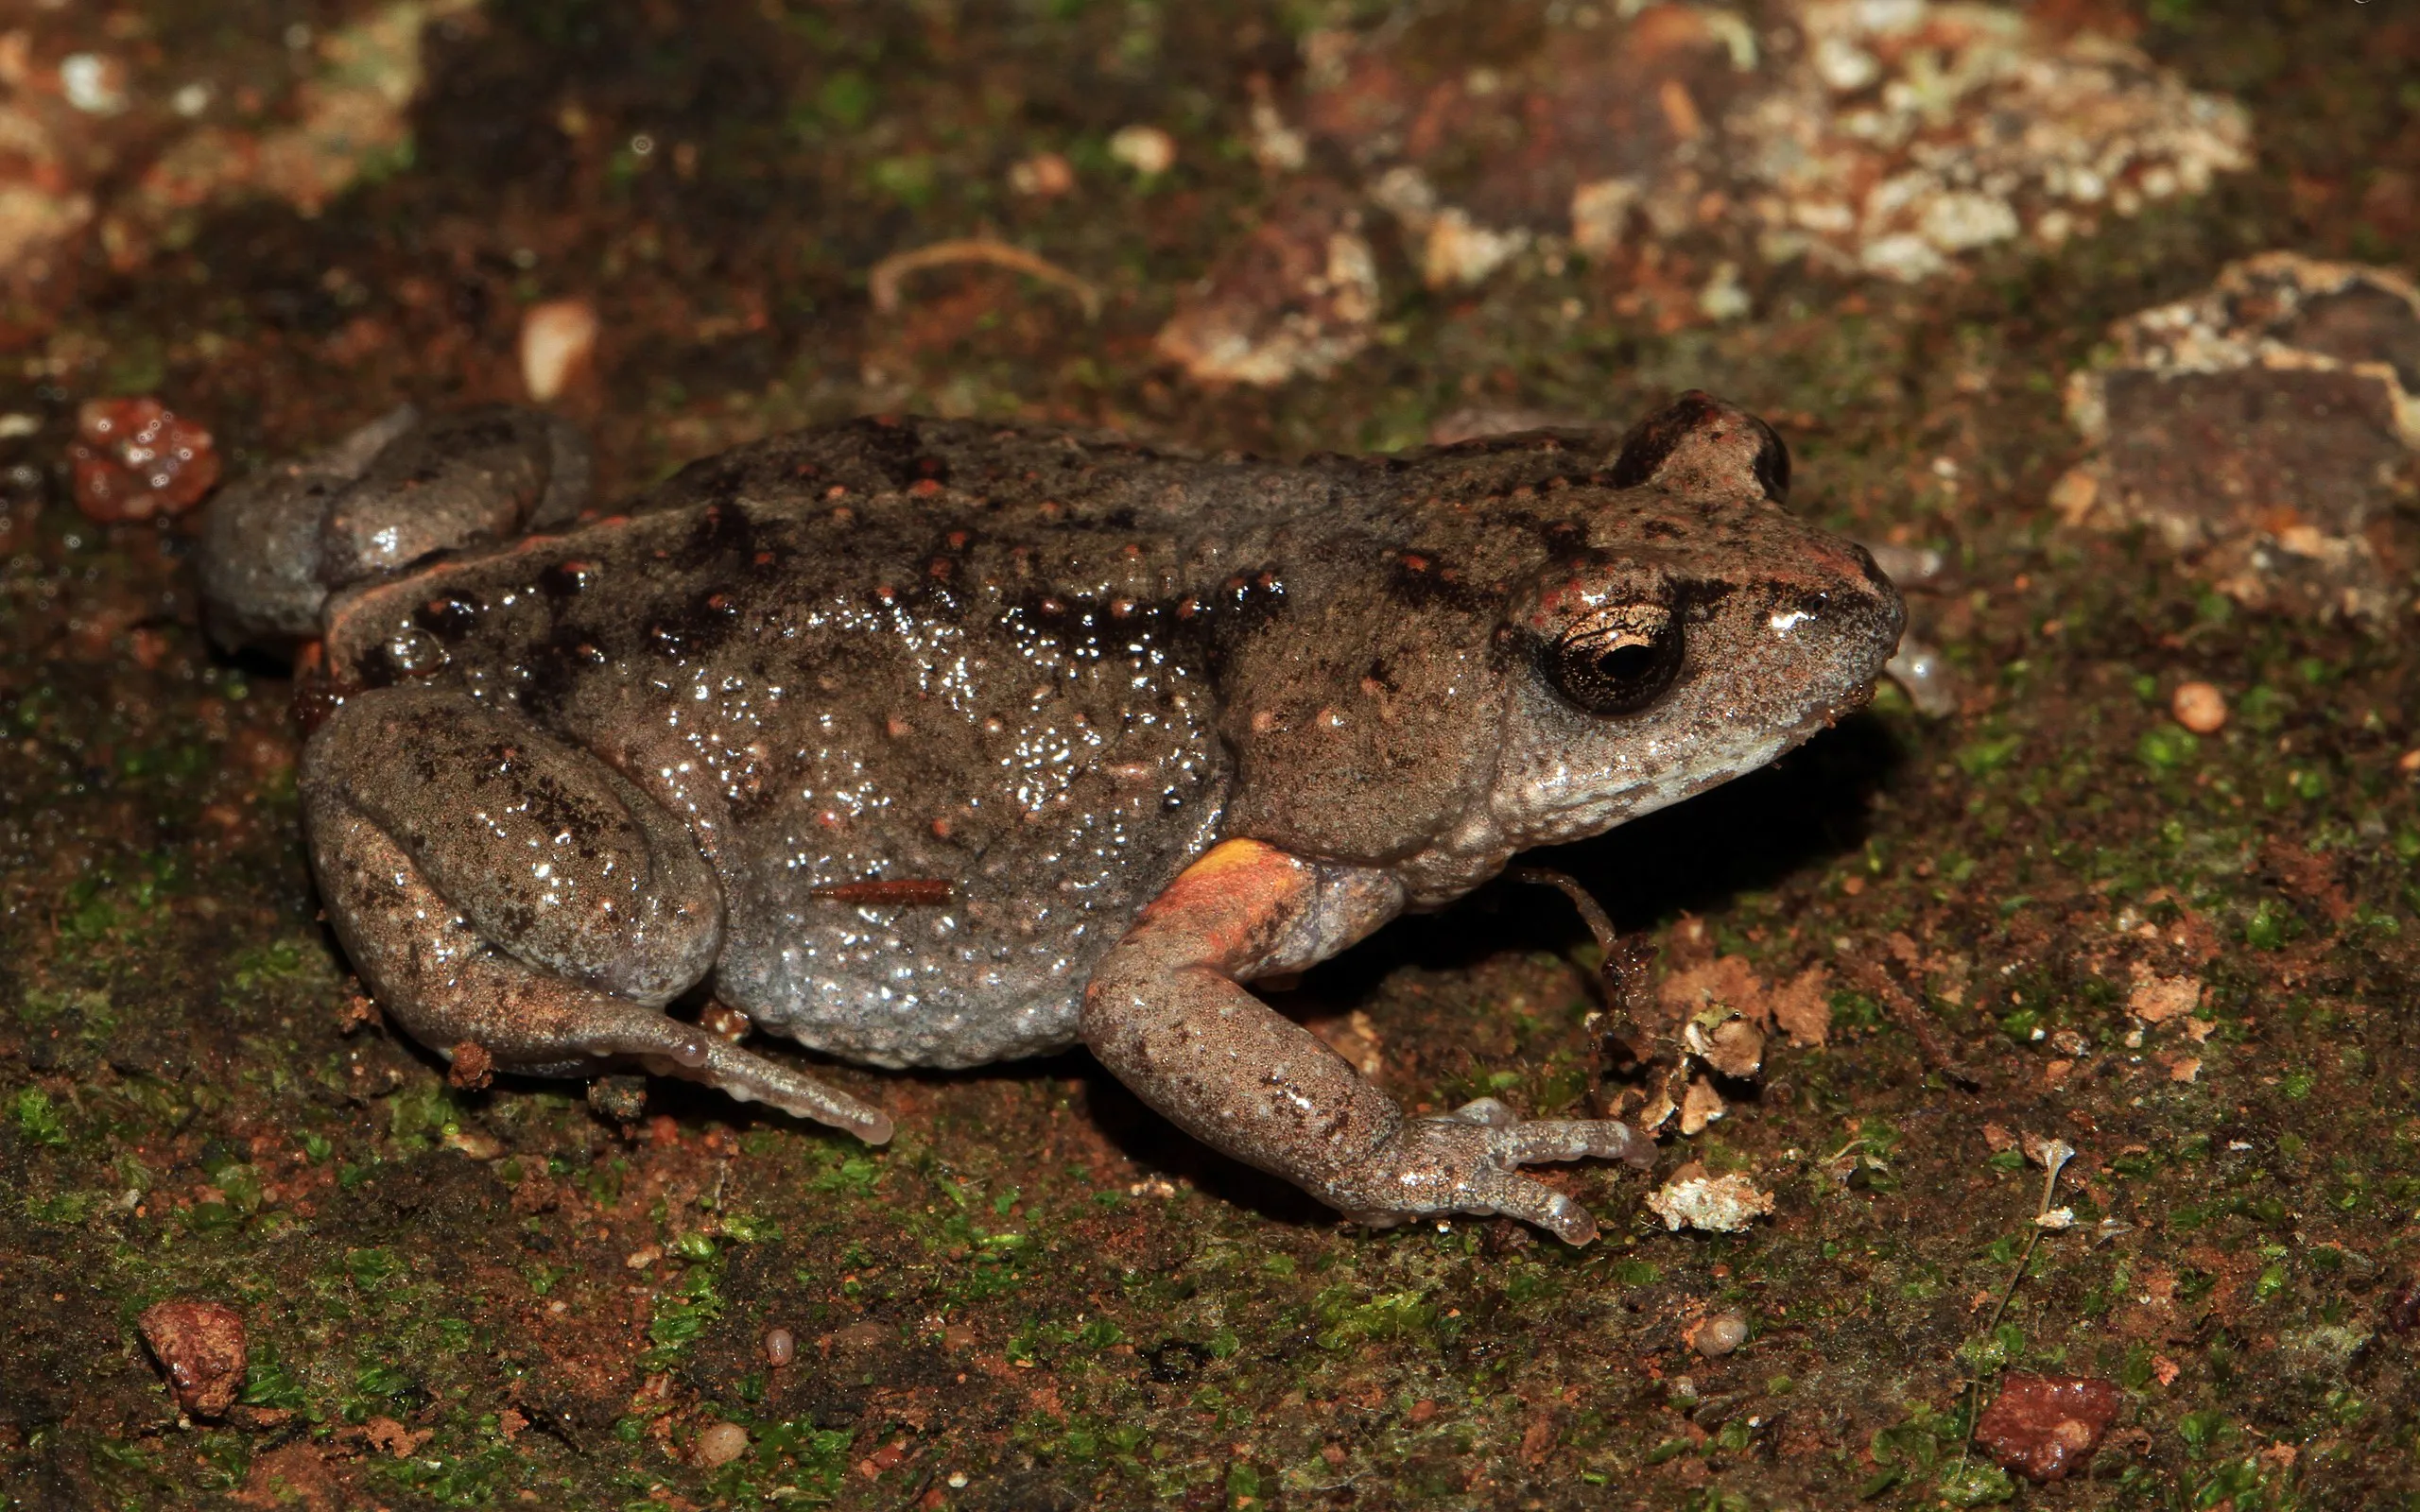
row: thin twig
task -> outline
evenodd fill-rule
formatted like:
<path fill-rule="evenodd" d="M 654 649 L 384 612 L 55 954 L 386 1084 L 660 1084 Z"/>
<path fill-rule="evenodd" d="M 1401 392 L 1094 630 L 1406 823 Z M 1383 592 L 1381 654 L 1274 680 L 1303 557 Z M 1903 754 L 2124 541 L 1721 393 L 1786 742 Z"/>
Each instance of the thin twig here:
<path fill-rule="evenodd" d="M 1624 939 L 1599 903 L 1576 878 L 1550 868 L 1532 867 L 1510 868 L 1505 874 L 1510 881 L 1552 887 L 1564 893 L 1573 903 L 1600 949 L 1599 976 L 1611 1006 L 1623 1006 L 1653 954 L 1652 947 L 1637 936 Z"/>
<path fill-rule="evenodd" d="M 2077 1152 L 2063 1142 L 2051 1141 L 2042 1147 L 2046 1171 L 2045 1184 L 2031 1232 L 2020 1253 L 2013 1275 L 1984 1330 L 1985 1338 L 1994 1335 L 2025 1275 L 2027 1267 L 2047 1228 L 2041 1220 L 2049 1215 L 2056 1186 L 2065 1165 Z M 1956 1473 L 1962 1474 L 1967 1463 L 1979 1417 L 1980 1380 L 1969 1382 L 1969 1412 Z"/>
<path fill-rule="evenodd" d="M 869 290 L 874 309 L 885 314 L 895 314 L 901 303 L 901 283 L 907 274 L 930 267 L 968 262 L 986 263 L 1021 272 L 1068 292 L 1079 301 L 1088 321 L 1098 318 L 1103 299 L 1096 286 L 1033 252 L 989 235 L 942 241 L 886 257 L 873 266 L 869 276 Z"/>
<path fill-rule="evenodd" d="M 1573 902 L 1602 951 L 1610 959 L 1616 947 L 1618 936 L 1614 925 L 1597 900 L 1575 879 L 1564 873 L 1546 868 L 1520 867 L 1510 868 L 1506 874 L 1511 881 L 1551 886 L 1564 893 Z"/>

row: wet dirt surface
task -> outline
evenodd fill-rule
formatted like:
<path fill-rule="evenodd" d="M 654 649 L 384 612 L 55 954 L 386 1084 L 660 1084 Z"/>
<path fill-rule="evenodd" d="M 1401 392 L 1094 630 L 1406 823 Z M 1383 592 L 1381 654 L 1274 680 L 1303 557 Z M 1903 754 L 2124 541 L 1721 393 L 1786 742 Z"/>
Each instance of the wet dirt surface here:
<path fill-rule="evenodd" d="M 2420 668 L 2413 471 L 2389 455 L 2362 513 L 2363 615 L 2236 593 L 2138 524 L 2093 524 L 2053 494 L 2087 454 L 2061 398 L 2121 318 L 2208 289 L 2231 261 L 2276 249 L 2420 272 L 2420 25 L 2390 7 L 2281 3 L 2252 21 L 2195 0 L 2064 0 L 2033 9 L 2048 34 L 2115 36 L 2178 81 L 2248 112 L 2250 165 L 2066 237 L 1961 246 L 1917 282 L 1747 249 L 1723 214 L 1584 255 L 1543 232 L 1469 284 L 1424 277 L 1435 257 L 1335 141 L 1323 29 L 1422 81 L 1453 58 L 1456 120 L 1552 71 L 1343 5 L 319 4 L 156 4 L 24 9 L 0 29 L 0 1499 L 11 1507 L 297 1506 L 1402 1507 L 2395 1506 L 2420 1496 Z M 832 1071 L 901 1125 L 883 1151 L 671 1086 L 610 1120 L 569 1087 L 507 1078 L 474 1091 L 366 1010 L 321 923 L 299 850 L 285 669 L 209 651 L 193 597 L 194 515 L 100 524 L 76 505 L 79 405 L 147 395 L 207 432 L 225 476 L 337 436 L 396 404 L 523 399 L 523 312 L 570 300 L 596 318 L 553 404 L 594 430 L 609 496 L 730 442 L 876 408 L 1011 416 L 1274 454 L 1401 447 L 1494 412 L 1625 424 L 1680 387 L 1706 387 L 1771 417 L 1796 452 L 1795 508 L 1938 568 L 1911 594 L 1954 712 L 1930 718 L 1896 691 L 1777 767 L 1542 862 L 1577 875 L 1659 960 L 1772 1028 L 1754 1078 L 1715 1077 L 1652 1172 L 1557 1170 L 1607 1228 L 1584 1251 L 1492 1219 L 1368 1234 L 1189 1144 L 1081 1057 L 941 1077 Z M 1683 1061 L 1685 994 L 1596 995 L 1596 945 L 1561 897 L 1508 883 L 1350 953 L 1284 998 L 1409 1104 L 1638 1110 Z M 1205 387 L 1154 341 L 1220 259 L 1301 203 L 1370 258 L 1258 254 L 1292 283 L 1270 305 L 1366 329 L 1317 347 L 1328 376 Z M 2018 1486 L 1966 1432 L 2007 1371 L 2103 1383 L 2118 1404 L 2088 1462 L 2051 1486 Z M 184 1301 L 240 1314 L 247 1374 L 224 1418 L 182 1422 L 138 1320 Z M 1735 1233 L 1669 1228 L 1646 1199 L 1678 1178 L 1733 1177 L 1773 1204 Z M 1684 138 L 1738 81 L 1687 48 L 1656 118 Z M 872 274 L 884 258 L 950 239 L 1008 243 L 1069 279 L 991 255 Z M 1591 7 L 1546 8 L 1493 46 L 1539 47 Z M 1739 11 L 1763 68 L 1799 7 Z M 2076 1151 L 2046 1193 L 2043 1141 Z"/>

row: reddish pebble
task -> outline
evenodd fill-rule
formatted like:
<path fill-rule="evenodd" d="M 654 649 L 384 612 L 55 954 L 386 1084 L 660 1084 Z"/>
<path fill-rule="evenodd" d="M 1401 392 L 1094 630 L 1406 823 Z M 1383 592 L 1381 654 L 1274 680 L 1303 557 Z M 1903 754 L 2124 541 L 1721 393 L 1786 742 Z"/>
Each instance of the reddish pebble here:
<path fill-rule="evenodd" d="M 2180 724 L 2196 734 L 2214 734 L 2226 724 L 2229 710 L 2223 695 L 2212 684 L 2201 681 L 2190 681 L 2179 685 L 2174 691 L 2171 700 L 2171 713 Z"/>
<path fill-rule="evenodd" d="M 795 1338 L 787 1329 L 777 1327 L 767 1331 L 763 1342 L 764 1353 L 769 1363 L 776 1367 L 789 1365 L 795 1357 Z"/>
<path fill-rule="evenodd" d="M 749 1441 L 747 1431 L 736 1423 L 717 1422 L 703 1429 L 697 1437 L 693 1454 L 693 1461 L 701 1468 L 716 1468 L 731 1463 L 746 1452 Z"/>
<path fill-rule="evenodd" d="M 1976 1437 L 2002 1468 L 2037 1483 L 2059 1481 L 2087 1464 L 2119 1410 L 2122 1398 L 2118 1385 L 2102 1380 L 2011 1373 L 2004 1378 L 2002 1391 L 1976 1424 Z"/>
<path fill-rule="evenodd" d="M 165 408 L 154 398 L 89 400 L 78 410 L 79 440 L 71 447 L 76 502 L 85 515 L 104 524 L 181 514 L 201 501 L 217 480 L 221 467 L 209 431 Z"/>
<path fill-rule="evenodd" d="M 174 1300 L 154 1304 L 139 1316 L 138 1325 L 147 1346 L 165 1370 L 180 1409 L 194 1416 L 214 1418 L 223 1416 L 234 1401 L 246 1376 L 248 1351 L 243 1317 L 233 1307 L 210 1301 Z"/>

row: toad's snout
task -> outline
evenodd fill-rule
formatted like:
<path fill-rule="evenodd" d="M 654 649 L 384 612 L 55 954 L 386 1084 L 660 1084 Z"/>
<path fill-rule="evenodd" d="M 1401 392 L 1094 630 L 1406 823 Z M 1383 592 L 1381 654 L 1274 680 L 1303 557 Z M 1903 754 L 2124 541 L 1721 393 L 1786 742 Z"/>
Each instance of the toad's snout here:
<path fill-rule="evenodd" d="M 1832 612 L 1848 653 L 1842 664 L 1861 671 L 1858 705 L 1871 696 L 1873 686 L 1896 650 L 1906 624 L 1906 606 L 1899 590 L 1864 546 L 1845 541 L 1841 544 L 1855 576 L 1846 575 L 1829 596 L 1835 601 Z"/>

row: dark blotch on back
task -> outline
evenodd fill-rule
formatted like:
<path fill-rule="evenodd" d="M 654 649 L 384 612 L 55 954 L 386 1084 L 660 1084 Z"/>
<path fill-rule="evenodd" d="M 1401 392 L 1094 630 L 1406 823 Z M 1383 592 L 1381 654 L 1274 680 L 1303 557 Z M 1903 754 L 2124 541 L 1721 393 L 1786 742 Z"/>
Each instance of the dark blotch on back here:
<path fill-rule="evenodd" d="M 475 625 L 478 607 L 456 594 L 447 593 L 429 600 L 414 610 L 413 619 L 416 624 L 441 642 L 449 644 L 458 643 Z"/>
<path fill-rule="evenodd" d="M 545 719 L 559 713 L 568 700 L 581 673 L 605 664 L 608 658 L 582 627 L 562 624 L 545 640 L 532 646 L 521 661 L 522 677 L 516 693 L 517 700 L 537 718 Z"/>
<path fill-rule="evenodd" d="M 538 587 L 547 597 L 558 602 L 573 598 L 588 587 L 593 577 L 593 569 L 583 561 L 568 560 L 550 565 L 538 574 Z"/>
<path fill-rule="evenodd" d="M 715 503 L 700 511 L 688 540 L 683 543 L 683 554 L 687 562 L 700 566 L 716 558 L 736 557 L 751 551 L 753 541 L 753 526 L 745 509 L 735 503 Z"/>

